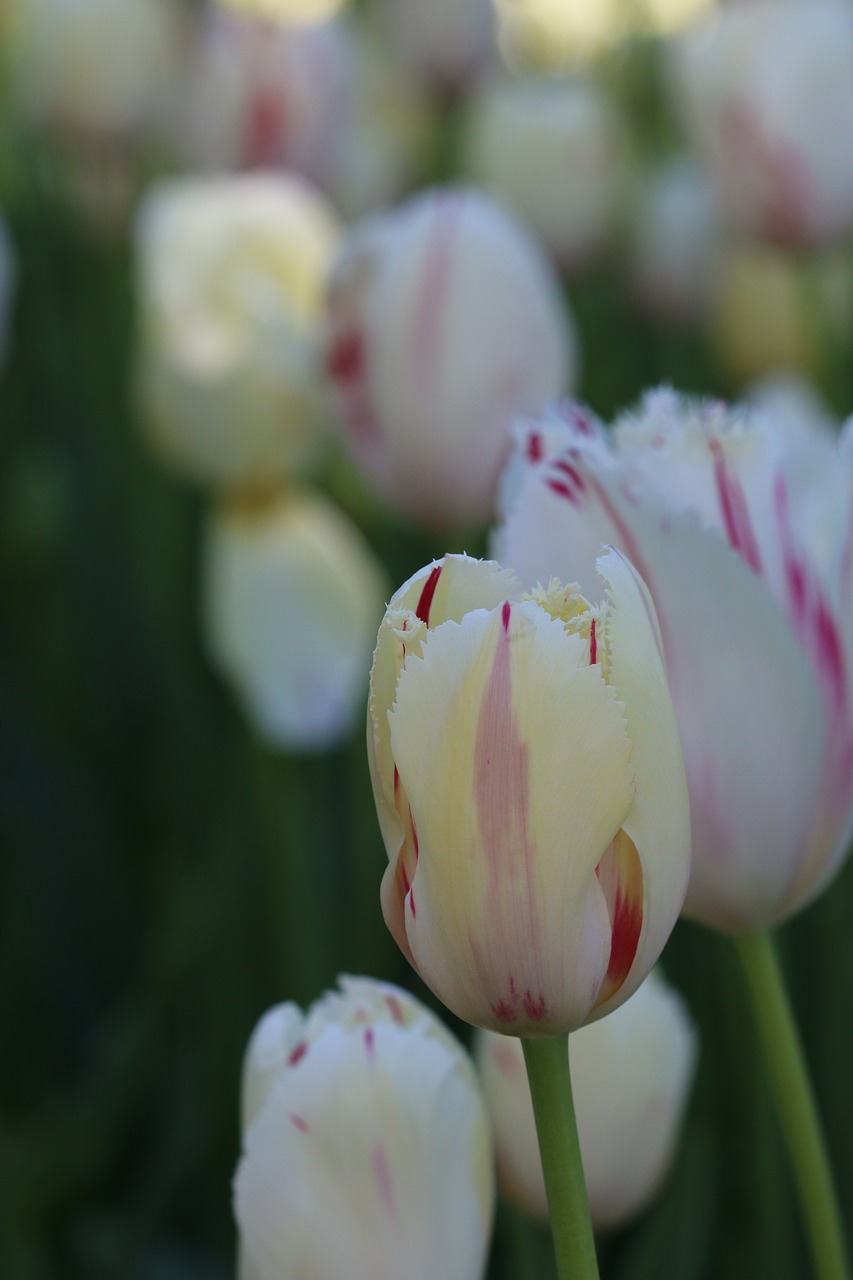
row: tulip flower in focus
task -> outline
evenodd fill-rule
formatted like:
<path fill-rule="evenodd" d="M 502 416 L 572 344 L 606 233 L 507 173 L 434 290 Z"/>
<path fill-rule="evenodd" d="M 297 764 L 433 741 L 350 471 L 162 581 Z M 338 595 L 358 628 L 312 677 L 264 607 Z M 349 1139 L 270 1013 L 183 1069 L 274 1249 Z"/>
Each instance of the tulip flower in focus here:
<path fill-rule="evenodd" d="M 691 796 L 693 863 L 685 911 L 709 925 L 736 932 L 760 930 L 782 920 L 809 902 L 832 877 L 847 852 L 853 817 L 853 670 L 851 444 L 849 425 L 838 443 L 822 429 L 725 406 L 719 402 L 689 401 L 665 389 L 647 395 L 637 411 L 616 422 L 611 444 L 589 412 L 576 405 L 521 429 L 502 495 L 503 521 L 495 539 L 495 552 L 528 583 L 552 572 L 592 585 L 596 550 L 607 539 L 631 557 L 648 585 L 658 613 Z"/>
<path fill-rule="evenodd" d="M 312 465 L 326 442 L 328 407 L 320 375 L 321 312 L 324 280 L 338 241 L 338 222 L 324 199 L 300 179 L 267 173 L 167 180 L 152 189 L 140 212 L 137 229 L 138 282 L 140 295 L 138 389 L 145 425 L 156 448 L 171 465 L 195 480 L 214 485 L 263 482 L 283 476 L 300 475 Z"/>
<path fill-rule="evenodd" d="M 672 45 L 673 82 L 683 124 L 712 181 L 727 219 L 735 229 L 785 245 L 814 244 L 841 237 L 853 229 L 853 11 L 846 0 L 817 0 L 804 6 L 797 0 L 752 0 L 716 8 Z"/>
<path fill-rule="evenodd" d="M 657 1193 L 671 1165 L 694 1072 L 696 1049 L 695 1029 L 678 994 L 653 970 L 632 997 L 607 1017 L 576 1031 L 568 1039 L 573 1098 L 592 1224 L 599 1229 L 617 1227 L 647 1206 Z M 499 1184 L 507 1198 L 525 1212 L 547 1222 L 548 1209 L 529 1088 L 520 1040 L 483 1030 L 476 1040 L 476 1058 L 493 1123 Z"/>
<path fill-rule="evenodd" d="M 631 564 L 612 549 L 597 562 L 605 598 L 593 605 L 575 588 L 552 583 L 522 599 L 512 575 L 493 563 L 450 555 L 419 572 L 394 595 L 380 629 L 371 677 L 367 747 L 378 815 L 389 860 L 380 895 L 387 925 L 420 976 L 459 1018 L 506 1033 L 527 1037 L 557 1036 L 609 1011 L 630 996 L 655 962 L 681 909 L 689 867 L 688 801 L 678 740 L 649 595 Z"/>
<path fill-rule="evenodd" d="M 412 521 L 435 527 L 472 527 L 487 522 L 499 471 L 508 448 L 510 423 L 526 407 L 541 407 L 572 381 L 576 359 L 572 322 L 560 300 L 556 278 L 538 246 L 507 214 L 480 193 L 462 188 L 428 191 L 386 215 L 369 220 L 348 232 L 331 277 L 327 363 L 350 446 L 359 465 L 382 497 Z"/>
<path fill-rule="evenodd" d="M 404 991 L 383 982 L 344 977 L 339 992 L 328 993 L 305 1014 L 290 1003 L 268 1010 L 254 1031 L 246 1055 L 243 1080 L 243 1153 L 234 1182 L 234 1207 L 240 1235 L 239 1280 L 401 1280 L 481 1280 L 489 1238 L 494 1199 L 488 1119 L 475 1071 L 465 1051 L 438 1019 Z"/>
<path fill-rule="evenodd" d="M 16 273 L 16 265 L 11 243 L 4 222 L 0 219 L 0 365 L 6 353 L 8 324 Z"/>
<path fill-rule="evenodd" d="M 661 323 L 675 326 L 707 320 L 715 293 L 721 248 L 721 235 L 719 211 L 709 183 L 699 166 L 686 158 L 680 157 L 646 174 L 633 200 L 629 253 L 629 287 L 633 299 L 643 312 Z"/>
<path fill-rule="evenodd" d="M 222 503 L 209 519 L 204 550 L 204 614 L 206 639 L 213 662 L 232 684 L 261 736 L 273 746 L 297 750 L 327 749 L 345 738 L 353 728 L 365 697 L 372 645 L 386 595 L 383 571 L 356 528 L 331 504 L 321 497 L 292 493 L 281 496 L 249 493 Z"/>
<path fill-rule="evenodd" d="M 624 173 L 624 155 L 620 125 L 612 106 L 594 80 L 577 76 L 557 79 L 508 79 L 489 82 L 472 103 L 468 124 L 465 151 L 465 173 L 512 209 L 548 247 L 564 268 L 576 270 L 606 247 L 614 232 Z"/>
<path fill-rule="evenodd" d="M 419 80 L 447 93 L 458 92 L 483 73 L 496 58 L 496 20 L 492 0 L 411 0 L 378 0 L 379 22 L 401 64 Z"/>

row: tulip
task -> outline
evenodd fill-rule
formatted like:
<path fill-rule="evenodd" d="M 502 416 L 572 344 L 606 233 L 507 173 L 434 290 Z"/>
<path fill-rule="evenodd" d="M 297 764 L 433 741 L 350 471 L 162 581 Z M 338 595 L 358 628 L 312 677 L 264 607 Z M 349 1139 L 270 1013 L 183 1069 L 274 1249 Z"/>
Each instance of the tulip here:
<path fill-rule="evenodd" d="M 822 429 L 786 429 L 786 422 L 717 403 L 685 400 L 664 389 L 647 395 L 636 412 L 617 421 L 611 444 L 589 412 L 576 405 L 521 429 L 502 495 L 503 521 L 494 543 L 496 554 L 528 583 L 554 572 L 590 584 L 596 548 L 606 539 L 620 546 L 642 573 L 657 608 L 690 789 L 693 833 L 693 865 L 685 910 L 700 921 L 731 932 L 763 930 L 811 901 L 838 869 L 849 845 L 853 815 L 853 751 L 851 581 L 850 427 L 837 445 Z"/>
<path fill-rule="evenodd" d="M 648 593 L 630 563 L 612 549 L 598 560 L 607 599 L 597 605 L 554 582 L 521 599 L 512 575 L 491 563 L 450 555 L 414 575 L 393 597 L 380 629 L 371 677 L 367 749 L 378 815 L 389 860 L 380 895 L 387 925 L 420 976 L 455 1014 L 471 1023 L 530 1039 L 557 1036 L 609 1011 L 634 991 L 657 958 L 681 909 L 689 862 L 688 802 L 678 741 Z"/>
<path fill-rule="evenodd" d="M 624 174 L 624 153 L 619 119 L 603 91 L 593 80 L 579 76 L 556 79 L 504 79 L 489 83 L 472 102 L 468 121 L 464 160 L 466 174 L 517 213 L 566 269 L 576 270 L 605 249 L 613 236 Z"/>
<path fill-rule="evenodd" d="M 350 54 L 341 22 L 298 22 L 233 13 L 221 8 L 211 10 L 201 22 L 184 79 L 179 128 L 181 148 L 191 166 L 214 170 L 267 167 L 294 170 L 325 189 L 338 152 L 340 130 L 350 96 Z"/>
<path fill-rule="evenodd" d="M 327 404 L 319 376 L 323 282 L 338 240 L 337 220 L 326 202 L 301 180 L 280 174 L 170 179 L 153 188 L 140 212 L 137 233 L 140 303 L 138 388 L 145 424 L 155 446 L 173 467 L 209 485 L 266 483 L 282 476 L 302 475 L 314 463 L 327 438 Z"/>
<path fill-rule="evenodd" d="M 327 749 L 349 736 L 365 698 L 372 643 L 386 596 L 383 571 L 356 528 L 330 502 L 312 495 L 290 493 L 286 495 L 248 494 L 222 504 L 209 519 L 204 550 L 204 615 L 206 640 L 213 662 L 233 686 L 260 735 L 275 747 L 303 750 Z"/>
<path fill-rule="evenodd" d="M 720 219 L 715 197 L 701 169 L 687 158 L 681 157 L 647 173 L 642 181 L 632 203 L 629 255 L 629 285 L 632 296 L 642 311 L 662 323 L 675 326 L 707 319 L 714 298 L 721 247 Z"/>
<path fill-rule="evenodd" d="M 292 1003 L 273 1008 L 260 1020 L 247 1049 L 243 1082 L 243 1154 L 235 1178 L 234 1201 L 241 1242 L 240 1280 L 400 1280 L 476 1280 L 483 1275 L 493 1208 L 490 1132 L 484 1102 L 470 1058 L 437 1018 L 405 992 L 382 982 L 344 977 L 339 992 L 331 992 L 304 1014 Z"/>
<path fill-rule="evenodd" d="M 182 28 L 177 7 L 165 0 L 55 0 L 28 0 L 18 8 L 12 59 L 17 97 L 25 113 L 38 124 L 65 133 L 84 134 L 96 140 L 119 139 L 150 130 L 166 120 L 177 68 Z"/>
<path fill-rule="evenodd" d="M 853 12 L 844 0 L 818 0 L 805 6 L 795 0 L 753 0 L 713 11 L 672 44 L 673 83 L 684 126 L 710 176 L 731 226 L 760 238 L 788 245 L 814 244 L 844 236 L 853 226 Z"/>
<path fill-rule="evenodd" d="M 349 443 L 359 465 L 382 497 L 414 521 L 437 527 L 478 525 L 488 519 L 499 469 L 508 447 L 510 422 L 518 412 L 542 406 L 565 386 L 574 368 L 574 339 L 558 295 L 556 279 L 536 244 L 497 206 L 474 190 L 450 189 L 424 193 L 387 215 L 370 220 L 348 233 L 330 281 L 328 365 Z"/>
<path fill-rule="evenodd" d="M 575 1111 L 592 1222 L 599 1230 L 619 1226 L 648 1205 L 662 1185 L 674 1155 L 695 1066 L 696 1036 L 686 1008 L 677 994 L 654 969 L 632 997 L 607 1017 L 569 1036 L 569 1056 Z M 498 1178 L 506 1197 L 524 1211 L 546 1222 L 548 1209 L 530 1094 L 519 1040 L 483 1030 L 477 1036 L 476 1057 L 494 1129 Z"/>
<path fill-rule="evenodd" d="M 834 246 L 815 251 L 806 260 L 787 251 L 762 244 L 731 242 L 722 250 L 710 321 L 710 334 L 719 363 L 739 383 L 785 370 L 816 378 L 830 370 L 833 357 L 844 351 L 853 337 L 853 266 L 846 248 Z"/>

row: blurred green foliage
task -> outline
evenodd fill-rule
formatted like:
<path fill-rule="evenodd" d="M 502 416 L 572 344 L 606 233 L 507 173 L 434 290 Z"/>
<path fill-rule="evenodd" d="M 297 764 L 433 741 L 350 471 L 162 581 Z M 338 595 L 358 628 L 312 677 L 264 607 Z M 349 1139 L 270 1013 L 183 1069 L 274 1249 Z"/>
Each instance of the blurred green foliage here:
<path fill-rule="evenodd" d="M 19 256 L 19 279 L 7 365 L 0 378 L 0 849 L 0 1274 L 7 1280 L 216 1280 L 234 1273 L 230 1181 L 238 1153 L 237 1098 L 242 1049 L 260 1012 L 282 997 L 309 1003 L 344 969 L 399 980 L 424 995 L 383 928 L 377 888 L 385 862 L 372 805 L 362 738 L 326 758 L 278 758 L 260 746 L 205 660 L 198 621 L 197 580 L 201 498 L 149 458 L 134 420 L 131 391 L 133 307 L 130 249 L 124 238 L 99 243 L 82 230 L 64 200 L 61 175 L 47 153 L 6 132 L 0 157 L 0 197 Z M 725 940 L 683 923 L 664 956 L 668 976 L 684 994 L 700 1028 L 701 1065 L 677 1164 L 659 1200 L 637 1223 L 602 1242 L 602 1267 L 609 1280 L 752 1280 L 759 1275 L 791 1280 L 808 1275 L 790 1181 L 735 966 Z M 783 931 L 783 949 L 850 1230 L 853 1234 L 853 1101 L 849 1023 L 853 985 L 853 866 L 822 900 Z M 664 378 L 687 390 L 726 393 L 695 335 L 657 333 L 627 312 L 616 268 L 607 264 L 570 291 L 584 347 L 584 397 L 604 416 Z M 548 1278 L 552 1266 L 546 1236 L 501 1208 L 493 1253 L 493 1280 Z M 396 584 L 444 549 L 373 514 L 364 529 Z M 365 523 L 362 502 L 332 473 L 328 483 Z"/>

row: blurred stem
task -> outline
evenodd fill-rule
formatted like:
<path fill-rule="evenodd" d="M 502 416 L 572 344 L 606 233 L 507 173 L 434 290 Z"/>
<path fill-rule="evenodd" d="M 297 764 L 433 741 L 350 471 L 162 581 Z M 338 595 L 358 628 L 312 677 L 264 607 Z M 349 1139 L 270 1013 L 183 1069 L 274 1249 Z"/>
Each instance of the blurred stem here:
<path fill-rule="evenodd" d="M 596 1280 L 599 1274 L 575 1118 L 568 1059 L 568 1038 L 566 1034 L 550 1038 L 533 1040 L 521 1039 L 532 1098 L 558 1272 L 559 1280 Z"/>
<path fill-rule="evenodd" d="M 772 935 L 767 932 L 733 938 L 744 971 L 754 1010 L 805 1222 L 817 1280 L 847 1280 L 848 1270 L 840 1215 L 821 1126 L 799 1037 L 793 1017 Z"/>

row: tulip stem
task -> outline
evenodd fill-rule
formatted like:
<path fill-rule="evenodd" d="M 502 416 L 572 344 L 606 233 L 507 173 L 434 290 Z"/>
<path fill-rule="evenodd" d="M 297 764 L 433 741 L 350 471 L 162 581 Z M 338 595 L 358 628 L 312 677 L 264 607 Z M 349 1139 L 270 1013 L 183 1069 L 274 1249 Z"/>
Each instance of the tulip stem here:
<path fill-rule="evenodd" d="M 559 1280 L 596 1280 L 599 1274 L 579 1145 L 570 1078 L 567 1034 L 545 1039 L 521 1039 L 532 1098 L 558 1272 Z"/>
<path fill-rule="evenodd" d="M 806 1226 L 816 1280 L 846 1280 L 849 1275 L 840 1215 L 823 1134 L 803 1053 L 772 935 L 766 932 L 736 937 L 734 941 L 746 977 L 765 1054 L 781 1124 L 791 1160 L 794 1177 Z"/>

